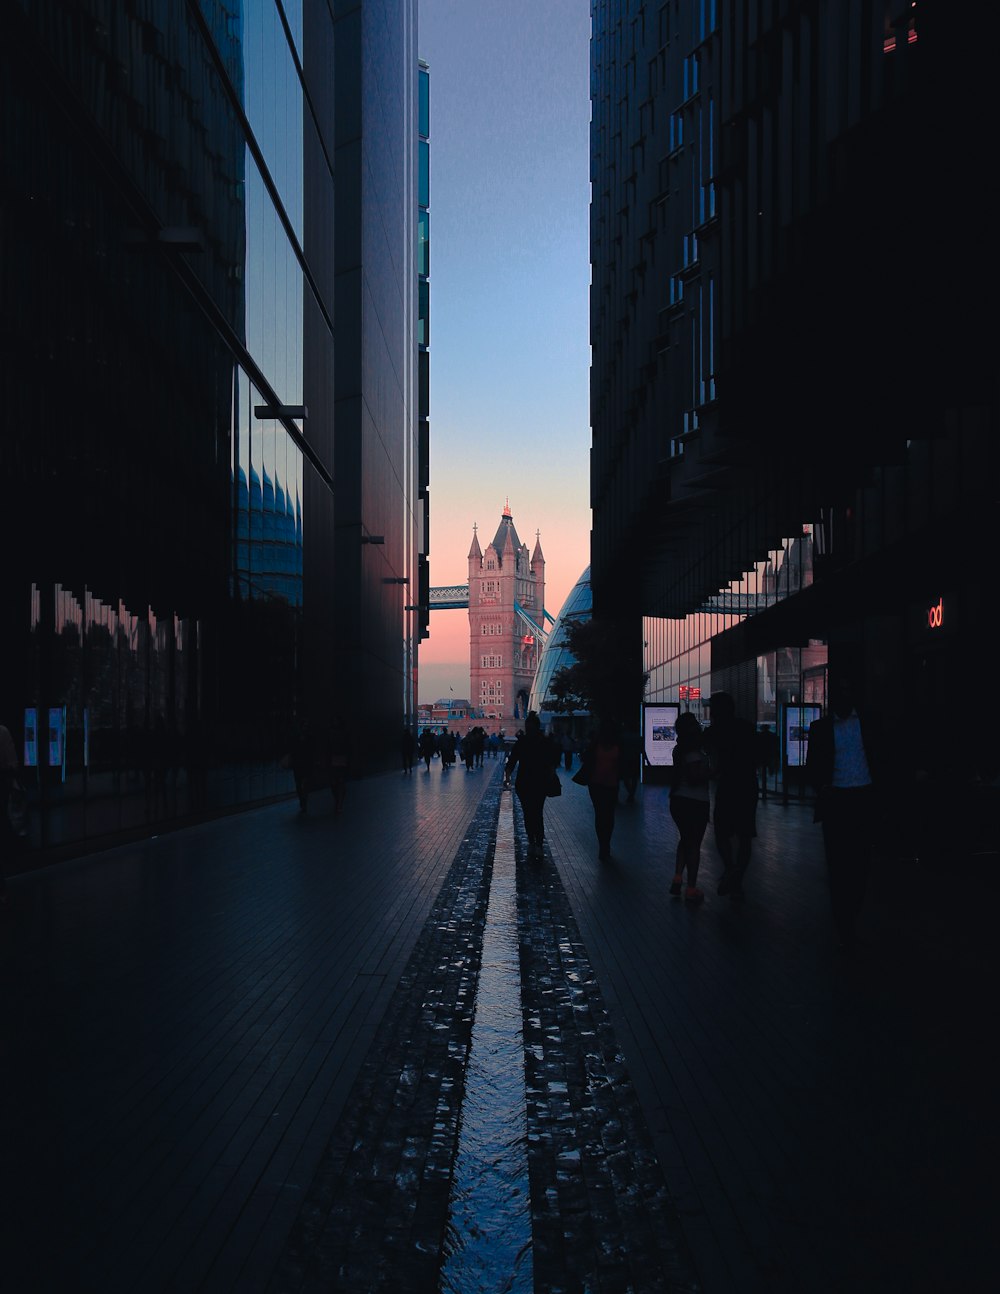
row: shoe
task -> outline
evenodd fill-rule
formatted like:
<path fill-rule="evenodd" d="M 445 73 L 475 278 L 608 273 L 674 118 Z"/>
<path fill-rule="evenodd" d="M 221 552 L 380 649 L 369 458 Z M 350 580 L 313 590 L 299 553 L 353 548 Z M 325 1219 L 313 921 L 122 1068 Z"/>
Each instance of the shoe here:
<path fill-rule="evenodd" d="M 685 902 L 696 903 L 701 903 L 705 897 L 703 891 L 695 887 L 688 886 L 685 890 L 684 896 Z"/>
<path fill-rule="evenodd" d="M 678 897 L 681 895 L 682 889 L 683 878 L 681 873 L 676 873 L 670 887 L 670 895 L 674 897 Z"/>

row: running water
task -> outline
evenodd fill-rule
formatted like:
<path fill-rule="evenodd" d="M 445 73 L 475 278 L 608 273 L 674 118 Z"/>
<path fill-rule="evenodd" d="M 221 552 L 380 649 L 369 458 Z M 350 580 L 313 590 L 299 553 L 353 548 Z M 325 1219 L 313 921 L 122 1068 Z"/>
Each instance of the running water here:
<path fill-rule="evenodd" d="M 530 1294 L 533 1287 L 530 1204 L 526 1147 L 526 1109 L 517 928 L 515 862 L 512 805 L 508 797 L 501 808 L 484 934 L 482 957 L 450 1205 L 450 1213 L 440 1288 L 450 1294 L 466 1294 L 473 1289 L 484 1294 Z"/>

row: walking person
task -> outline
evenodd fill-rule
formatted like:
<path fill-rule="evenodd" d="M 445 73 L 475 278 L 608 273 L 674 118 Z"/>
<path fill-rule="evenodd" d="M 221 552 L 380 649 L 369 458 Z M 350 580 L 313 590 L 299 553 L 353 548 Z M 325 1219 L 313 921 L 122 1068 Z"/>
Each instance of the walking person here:
<path fill-rule="evenodd" d="M 416 741 L 412 729 L 406 724 L 402 729 L 400 740 L 400 749 L 402 765 L 402 771 L 407 775 L 412 774 L 416 747 Z"/>
<path fill-rule="evenodd" d="M 515 793 L 520 801 L 529 844 L 528 848 L 529 858 L 542 858 L 544 846 L 544 803 L 553 778 L 559 778 L 556 771 L 561 753 L 556 743 L 544 734 L 537 714 L 533 710 L 527 716 L 523 733 L 519 735 L 507 760 L 504 772 L 504 784 L 509 787 L 511 776 L 516 770 L 517 774 L 514 784 Z"/>
<path fill-rule="evenodd" d="M 419 744 L 419 751 L 420 757 L 425 763 L 427 772 L 429 773 L 431 762 L 436 750 L 436 741 L 431 728 L 425 727 L 420 735 Z"/>
<path fill-rule="evenodd" d="M 716 846 L 725 869 L 716 889 L 719 895 L 729 895 L 736 901 L 744 899 L 744 880 L 751 857 L 752 841 L 756 834 L 756 816 L 758 793 L 756 762 L 756 735 L 752 724 L 736 715 L 735 703 L 727 692 L 712 694 L 709 704 L 711 723 L 704 735 L 704 745 L 711 763 L 715 792 L 712 817 Z"/>
<path fill-rule="evenodd" d="M 857 944 L 856 922 L 863 907 L 871 865 L 875 816 L 874 787 L 870 765 L 869 732 L 857 710 L 851 681 L 844 675 L 831 681 L 831 714 L 810 723 L 806 767 L 807 777 L 817 793 L 814 821 L 822 824 L 832 914 L 841 949 L 849 950 Z"/>
<path fill-rule="evenodd" d="M 569 729 L 566 729 L 561 735 L 559 740 L 565 769 L 568 771 L 572 770 L 575 744 Z"/>
<path fill-rule="evenodd" d="M 710 763 L 703 746 L 702 727 L 695 715 L 685 712 L 679 715 L 675 727 L 677 740 L 673 753 L 673 779 L 670 798 L 670 811 L 679 832 L 675 872 L 669 893 L 677 898 L 683 891 L 685 902 L 702 903 L 704 895 L 697 885 L 701 845 L 709 819 L 710 803 Z"/>
<path fill-rule="evenodd" d="M 617 725 L 608 719 L 602 721 L 598 732 L 582 757 L 582 767 L 593 806 L 600 861 L 607 862 L 611 860 L 611 845 L 621 774 L 622 747 Z"/>

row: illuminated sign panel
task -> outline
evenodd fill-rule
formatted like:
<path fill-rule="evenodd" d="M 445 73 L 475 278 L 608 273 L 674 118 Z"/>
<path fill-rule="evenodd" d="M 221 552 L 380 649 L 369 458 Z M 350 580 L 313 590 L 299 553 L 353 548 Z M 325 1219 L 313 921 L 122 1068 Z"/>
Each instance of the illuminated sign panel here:
<path fill-rule="evenodd" d="M 782 731 L 784 746 L 784 765 L 789 768 L 803 767 L 806 762 L 808 747 L 808 732 L 810 724 L 822 716 L 822 708 L 817 704 L 805 704 L 801 705 L 785 705 Z"/>
<path fill-rule="evenodd" d="M 657 704 L 651 703 L 643 706 L 643 729 L 644 751 L 647 762 L 653 767 L 672 767 L 674 748 L 676 744 L 676 723 L 681 707 L 676 703 Z"/>
<path fill-rule="evenodd" d="M 958 594 L 946 592 L 932 592 L 921 603 L 911 603 L 908 614 L 909 639 L 913 645 L 925 649 L 933 647 L 952 638 L 958 629 L 959 611 Z"/>

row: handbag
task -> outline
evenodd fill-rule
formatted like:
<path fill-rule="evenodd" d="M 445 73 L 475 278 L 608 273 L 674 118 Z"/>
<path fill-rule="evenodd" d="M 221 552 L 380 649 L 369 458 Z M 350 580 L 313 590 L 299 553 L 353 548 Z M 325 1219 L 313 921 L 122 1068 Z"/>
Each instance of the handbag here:
<path fill-rule="evenodd" d="M 549 772 L 549 777 L 546 788 L 546 797 L 555 797 L 561 795 L 562 791 L 561 782 L 559 777 L 554 768 Z"/>

